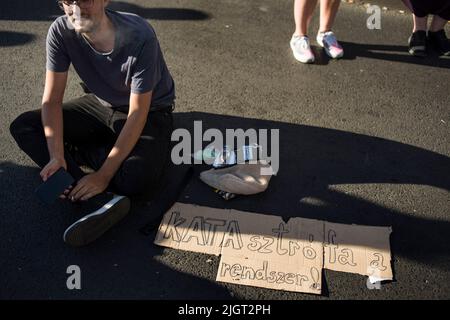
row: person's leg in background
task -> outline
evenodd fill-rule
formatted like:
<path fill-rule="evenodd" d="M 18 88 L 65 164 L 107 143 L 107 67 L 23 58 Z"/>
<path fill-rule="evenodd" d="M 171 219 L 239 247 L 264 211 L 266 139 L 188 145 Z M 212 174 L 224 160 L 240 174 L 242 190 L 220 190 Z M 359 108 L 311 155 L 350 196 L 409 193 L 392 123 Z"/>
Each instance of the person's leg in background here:
<path fill-rule="evenodd" d="M 444 29 L 445 25 L 447 24 L 448 20 L 444 19 L 437 15 L 434 15 L 431 23 L 429 29 L 429 31 L 433 32 L 437 32 Z"/>
<path fill-rule="evenodd" d="M 406 6 L 412 11 L 414 24 L 413 32 L 408 41 L 409 45 L 409 53 L 416 56 L 426 56 L 427 42 L 437 50 L 439 54 L 450 55 L 450 45 L 445 33 L 444 28 L 448 20 L 450 20 L 450 1 L 446 0 L 435 0 L 431 1 L 415 0 L 403 0 Z M 428 37 L 426 31 L 427 29 L 428 15 L 433 15 L 433 19 L 428 30 Z"/>
<path fill-rule="evenodd" d="M 413 31 L 411 35 L 408 40 L 409 49 L 409 53 L 414 56 L 422 57 L 426 56 L 427 52 L 426 43 L 426 34 L 428 19 L 428 15 L 422 16 L 418 16 L 413 12 Z"/>
<path fill-rule="evenodd" d="M 332 27 L 340 5 L 341 0 L 320 0 L 320 26 L 318 34 L 316 39 L 319 45 L 323 47 L 328 56 L 332 58 L 341 58 L 345 52 L 338 42 L 332 30 Z"/>
<path fill-rule="evenodd" d="M 303 63 L 310 63 L 314 62 L 314 55 L 311 49 L 310 45 L 310 41 L 308 37 L 308 28 L 314 11 L 317 5 L 317 0 L 295 0 L 294 6 L 294 10 L 295 30 L 290 41 L 290 45 L 294 55 L 295 59 Z"/>
<path fill-rule="evenodd" d="M 313 15 L 313 13 L 317 5 L 318 0 L 295 0 L 294 6 L 294 10 L 295 30 L 293 35 L 300 36 L 308 36 L 308 28 Z"/>
<path fill-rule="evenodd" d="M 419 17 L 414 14 L 413 15 L 413 32 L 420 31 L 427 31 L 428 17 L 427 15 L 423 17 Z"/>
<path fill-rule="evenodd" d="M 332 30 L 332 27 L 340 5 L 341 0 L 321 0 L 320 3 L 320 25 L 319 32 L 323 33 Z"/>
<path fill-rule="evenodd" d="M 428 33 L 428 40 L 431 45 L 436 49 L 439 54 L 447 56 L 450 56 L 450 42 L 447 37 L 444 29 L 446 25 L 450 18 L 450 6 L 446 9 L 447 17 L 448 18 L 444 18 L 438 15 L 434 15 Z"/>

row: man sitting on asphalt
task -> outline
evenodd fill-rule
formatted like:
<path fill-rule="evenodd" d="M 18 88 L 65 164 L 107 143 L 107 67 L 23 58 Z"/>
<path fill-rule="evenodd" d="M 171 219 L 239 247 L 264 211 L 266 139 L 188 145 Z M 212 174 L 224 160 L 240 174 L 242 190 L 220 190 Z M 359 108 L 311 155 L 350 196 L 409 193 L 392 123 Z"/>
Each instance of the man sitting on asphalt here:
<path fill-rule="evenodd" d="M 10 130 L 18 145 L 42 170 L 40 174 L 44 181 L 63 166 L 77 182 L 61 196 L 74 202 L 86 201 L 104 204 L 103 207 L 73 223 L 64 234 L 64 241 L 70 245 L 81 246 L 94 241 L 128 213 L 130 206 L 129 196 L 157 189 L 169 158 L 172 127 L 172 113 L 175 96 L 174 82 L 167 68 L 154 29 L 142 18 L 133 14 L 112 11 L 106 8 L 110 0 L 57 1 L 65 13 L 50 25 L 47 37 L 47 67 L 45 85 L 42 102 L 42 108 L 21 114 L 11 125 Z M 88 95 L 63 103 L 70 63 L 84 82 Z M 90 173 L 84 172 L 79 166 L 88 166 L 94 170 Z"/>

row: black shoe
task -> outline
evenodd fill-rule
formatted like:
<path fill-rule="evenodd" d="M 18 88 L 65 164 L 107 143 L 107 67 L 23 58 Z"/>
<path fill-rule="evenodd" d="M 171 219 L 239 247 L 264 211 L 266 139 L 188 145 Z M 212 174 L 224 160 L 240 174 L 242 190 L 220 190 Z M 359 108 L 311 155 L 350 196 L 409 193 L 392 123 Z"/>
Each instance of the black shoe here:
<path fill-rule="evenodd" d="M 409 53 L 414 56 L 423 57 L 427 56 L 426 55 L 426 42 L 427 38 L 426 36 L 426 32 L 422 30 L 414 32 L 413 32 L 408 41 L 409 47 Z"/>
<path fill-rule="evenodd" d="M 450 56 L 450 42 L 448 38 L 447 38 L 444 30 L 443 29 L 436 32 L 433 32 L 429 31 L 428 34 L 428 40 L 431 46 L 432 46 L 437 50 L 439 54 L 447 56 Z"/>
<path fill-rule="evenodd" d="M 114 225 L 127 215 L 130 209 L 130 201 L 128 197 L 111 194 L 109 194 L 110 201 L 104 202 L 103 206 L 92 213 L 85 216 L 74 223 L 66 229 L 63 238 L 66 243 L 73 246 L 82 246 L 90 243 L 97 239 Z M 94 201 L 98 201 L 98 196 Z"/>

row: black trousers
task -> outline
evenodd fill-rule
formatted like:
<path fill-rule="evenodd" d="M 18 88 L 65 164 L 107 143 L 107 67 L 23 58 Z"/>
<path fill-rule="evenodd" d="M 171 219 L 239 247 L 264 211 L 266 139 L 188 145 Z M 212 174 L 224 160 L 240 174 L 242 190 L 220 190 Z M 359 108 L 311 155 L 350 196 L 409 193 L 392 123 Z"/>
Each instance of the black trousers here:
<path fill-rule="evenodd" d="M 431 14 L 436 15 L 446 20 L 450 20 L 450 0 L 410 0 L 413 9 L 413 13 L 418 17 L 424 17 Z"/>
<path fill-rule="evenodd" d="M 67 165 L 67 170 L 77 181 L 86 174 L 79 166 L 87 166 L 96 171 L 101 167 L 115 143 L 127 119 L 127 111 L 106 107 L 101 104 L 94 95 L 90 94 L 63 104 L 63 130 L 64 154 Z M 158 188 L 170 158 L 170 143 L 173 127 L 172 108 L 169 107 L 159 111 L 150 112 L 145 126 L 139 139 L 129 155 L 122 163 L 112 180 L 107 190 L 129 196 L 147 194 Z M 43 168 L 49 161 L 49 155 L 41 118 L 41 109 L 26 112 L 18 116 L 10 125 L 10 131 L 19 146 L 39 167 Z"/>

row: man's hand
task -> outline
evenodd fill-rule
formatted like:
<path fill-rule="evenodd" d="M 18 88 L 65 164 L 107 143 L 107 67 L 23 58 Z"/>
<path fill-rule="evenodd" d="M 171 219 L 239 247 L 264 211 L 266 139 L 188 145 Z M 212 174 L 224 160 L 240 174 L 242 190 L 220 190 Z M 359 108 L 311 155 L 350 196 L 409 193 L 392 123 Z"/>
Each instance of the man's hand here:
<path fill-rule="evenodd" d="M 41 170 L 40 175 L 44 182 L 45 181 L 58 170 L 62 167 L 66 170 L 67 170 L 67 166 L 66 162 L 64 158 L 52 158 L 45 167 Z"/>
<path fill-rule="evenodd" d="M 95 172 L 85 176 L 79 180 L 77 184 L 69 194 L 67 197 L 72 201 L 76 201 L 80 200 L 85 201 L 92 197 L 105 191 L 109 184 L 110 180 L 107 176 L 102 174 L 99 172 Z"/>

